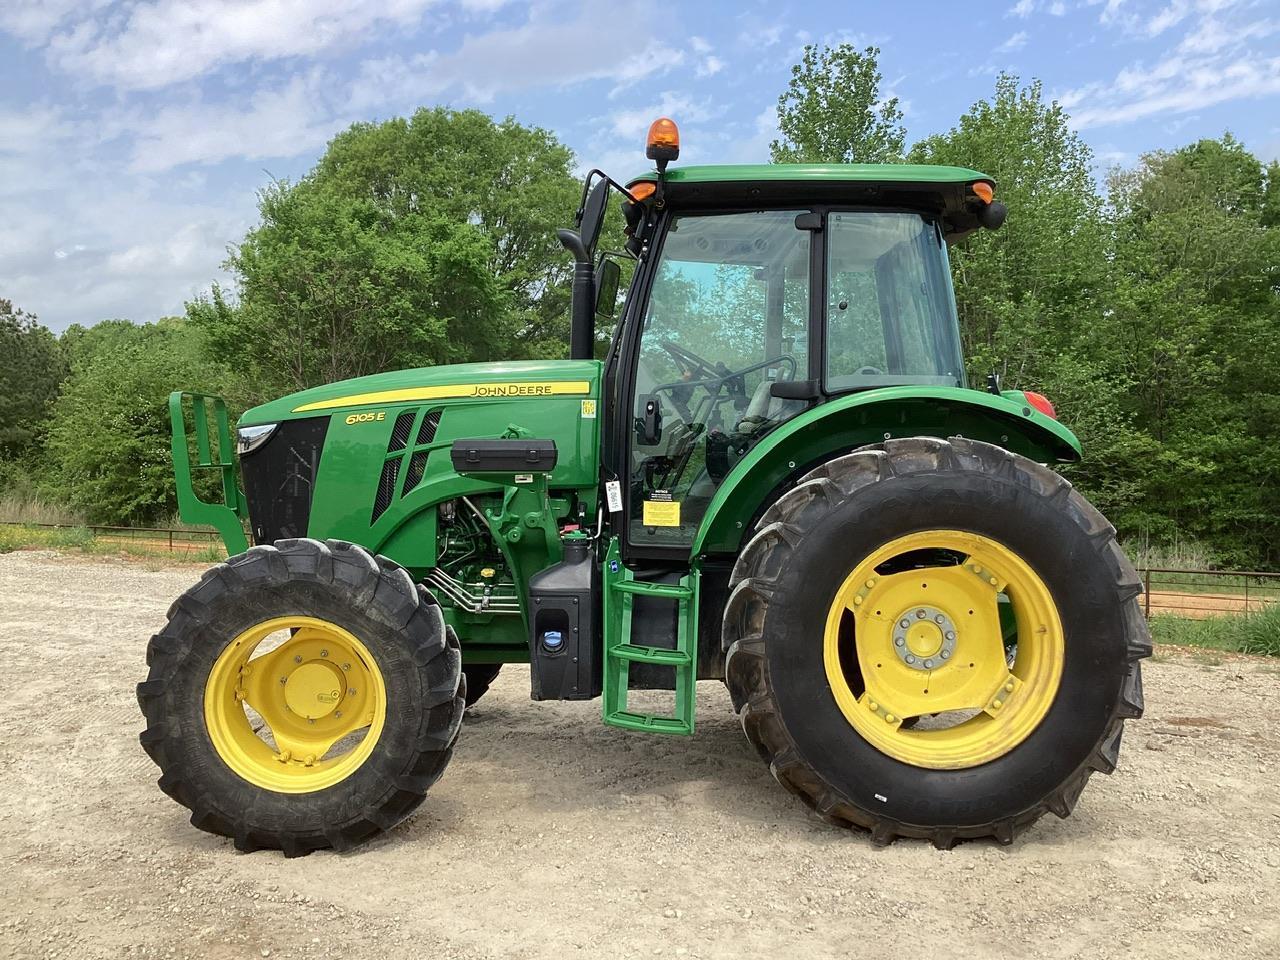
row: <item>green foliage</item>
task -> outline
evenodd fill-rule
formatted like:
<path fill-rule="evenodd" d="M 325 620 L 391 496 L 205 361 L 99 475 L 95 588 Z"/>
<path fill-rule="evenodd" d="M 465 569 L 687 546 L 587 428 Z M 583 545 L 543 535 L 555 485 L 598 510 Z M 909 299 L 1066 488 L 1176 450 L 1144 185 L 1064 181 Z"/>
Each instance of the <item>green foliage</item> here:
<path fill-rule="evenodd" d="M 357 124 L 335 138 L 313 171 L 298 184 L 279 183 L 260 195 L 260 221 L 226 263 L 238 278 L 236 303 L 218 289 L 187 307 L 190 319 L 206 333 L 212 353 L 247 375 L 248 399 L 258 400 L 312 385 L 394 368 L 562 352 L 569 264 L 553 234 L 572 215 L 577 187 L 570 173 L 572 154 L 545 131 L 478 113 L 437 108 L 377 124 Z"/>
<path fill-rule="evenodd" d="M 878 48 L 869 46 L 859 53 L 851 44 L 843 43 L 835 47 L 806 45 L 799 64 L 794 65 L 787 90 L 779 97 L 777 107 L 778 123 L 782 138 L 771 143 L 771 161 L 776 163 L 795 162 L 885 163 L 897 161 L 903 153 L 905 133 L 897 97 L 882 99 Z"/>
<path fill-rule="evenodd" d="M 176 503 L 170 445 L 167 399 L 172 389 L 218 389 L 226 376 L 221 367 L 206 360 L 200 333 L 185 321 L 172 319 L 142 326 L 116 327 L 97 335 L 87 331 L 69 377 L 54 407 L 47 445 L 50 471 L 45 484 L 65 503 L 83 511 L 90 522 L 110 524 L 147 524 L 171 513 Z"/>
<path fill-rule="evenodd" d="M 1274 657 L 1280 656 L 1280 604 L 1273 603 L 1259 611 L 1246 614 L 1220 616 L 1199 620 L 1185 619 L 1169 615 L 1153 617 L 1151 623 L 1153 637 L 1159 643 L 1188 646 L 1195 646 L 1227 651 Z"/>
<path fill-rule="evenodd" d="M 36 318 L 15 307 L 9 300 L 0 298 L 0 460 L 9 459 L 29 451 L 44 429 L 51 405 L 65 372 L 65 364 L 57 340 L 49 330 L 36 322 Z"/>
<path fill-rule="evenodd" d="M 1214 543 L 1219 561 L 1228 565 L 1273 564 L 1280 560 L 1280 452 L 1273 443 L 1280 430 L 1280 325 L 1280 230 L 1263 222 L 1272 185 L 1261 163 L 1230 135 L 1166 153 L 1149 154 L 1134 170 L 1113 174 L 1110 187 L 1115 232 L 1113 314 L 1098 351 L 1119 363 L 1135 386 L 1130 395 L 1132 413 L 1162 450 L 1163 463 L 1145 479 L 1143 499 L 1117 518 L 1118 524 L 1168 534 L 1175 532 Z"/>

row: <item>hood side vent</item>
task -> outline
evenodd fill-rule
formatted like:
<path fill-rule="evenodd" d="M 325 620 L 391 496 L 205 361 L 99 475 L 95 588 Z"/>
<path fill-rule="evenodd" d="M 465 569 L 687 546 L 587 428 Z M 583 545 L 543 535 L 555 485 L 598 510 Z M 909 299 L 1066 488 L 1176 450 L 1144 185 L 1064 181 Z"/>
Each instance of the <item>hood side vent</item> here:
<path fill-rule="evenodd" d="M 388 452 L 403 450 L 406 446 L 416 415 L 417 410 L 407 410 L 399 414 L 394 424 L 388 447 Z"/>
<path fill-rule="evenodd" d="M 385 461 L 380 479 L 370 521 L 371 525 L 377 521 L 390 505 L 394 497 L 401 459 L 396 458 Z"/>
<path fill-rule="evenodd" d="M 441 416 L 442 410 L 434 409 L 427 412 L 419 430 L 415 445 L 419 446 L 431 443 L 434 439 Z"/>
<path fill-rule="evenodd" d="M 404 486 L 404 494 L 407 494 L 421 483 L 424 475 L 428 460 L 428 451 L 422 450 L 414 453 L 410 459 Z"/>

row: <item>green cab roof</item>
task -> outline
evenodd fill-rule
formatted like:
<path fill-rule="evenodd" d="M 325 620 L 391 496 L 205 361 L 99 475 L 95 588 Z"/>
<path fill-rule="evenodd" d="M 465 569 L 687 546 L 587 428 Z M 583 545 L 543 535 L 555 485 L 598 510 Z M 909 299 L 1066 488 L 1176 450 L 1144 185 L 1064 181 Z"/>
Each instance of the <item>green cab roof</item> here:
<path fill-rule="evenodd" d="M 742 164 L 671 166 L 662 176 L 663 200 L 678 210 L 714 211 L 784 205 L 825 204 L 836 206 L 913 209 L 938 218 L 948 242 L 953 242 L 980 227 L 979 213 L 984 205 L 971 188 L 980 181 L 995 187 L 995 179 L 977 170 L 954 166 L 911 164 L 822 164 Z M 630 184 L 659 181 L 659 173 L 654 169 L 631 179 Z"/>
<path fill-rule="evenodd" d="M 928 184 L 966 184 L 976 181 L 994 182 L 993 178 L 976 170 L 954 166 L 911 164 L 710 164 L 668 168 L 664 177 L 668 183 L 794 182 L 798 181 L 823 182 Z M 657 181 L 658 173 L 655 169 L 634 177 L 630 182 Z"/>

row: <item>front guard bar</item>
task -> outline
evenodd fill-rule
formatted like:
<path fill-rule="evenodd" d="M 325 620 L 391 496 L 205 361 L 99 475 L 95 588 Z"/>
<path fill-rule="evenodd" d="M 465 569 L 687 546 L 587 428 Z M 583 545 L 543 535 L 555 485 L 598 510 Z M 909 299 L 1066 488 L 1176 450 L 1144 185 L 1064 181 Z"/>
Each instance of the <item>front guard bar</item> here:
<path fill-rule="evenodd" d="M 171 445 L 179 513 L 184 522 L 212 526 L 220 533 L 229 555 L 241 554 L 249 548 L 243 522 L 249 518 L 247 500 L 237 480 L 235 459 L 226 404 L 221 397 L 191 392 L 175 391 L 170 395 Z M 193 484 L 193 469 L 215 469 L 221 472 L 223 499 L 221 503 L 207 502 L 200 498 Z M 183 404 L 184 398 L 191 398 L 191 418 L 195 441 L 196 461 L 192 463 L 190 439 Z M 207 408 L 212 405 L 217 433 L 217 459 L 213 457 Z"/>

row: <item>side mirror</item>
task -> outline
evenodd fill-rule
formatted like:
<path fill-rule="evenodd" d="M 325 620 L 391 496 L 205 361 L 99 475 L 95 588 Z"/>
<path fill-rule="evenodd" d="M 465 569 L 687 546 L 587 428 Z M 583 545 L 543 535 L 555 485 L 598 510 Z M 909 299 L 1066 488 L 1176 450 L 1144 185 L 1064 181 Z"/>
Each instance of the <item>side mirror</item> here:
<path fill-rule="evenodd" d="M 1002 226 L 1007 216 L 1007 208 L 1005 204 L 999 201 L 993 201 L 984 205 L 980 212 L 979 217 L 982 226 L 987 229 L 996 230 Z"/>
<path fill-rule="evenodd" d="M 588 252 L 593 252 L 603 225 L 610 186 L 608 179 L 601 179 L 589 193 L 583 206 L 579 226 L 579 233 Z"/>
<path fill-rule="evenodd" d="M 602 257 L 596 269 L 594 278 L 595 298 L 595 313 L 597 317 L 615 320 L 617 302 L 621 279 L 621 268 L 616 261 L 608 257 Z"/>

